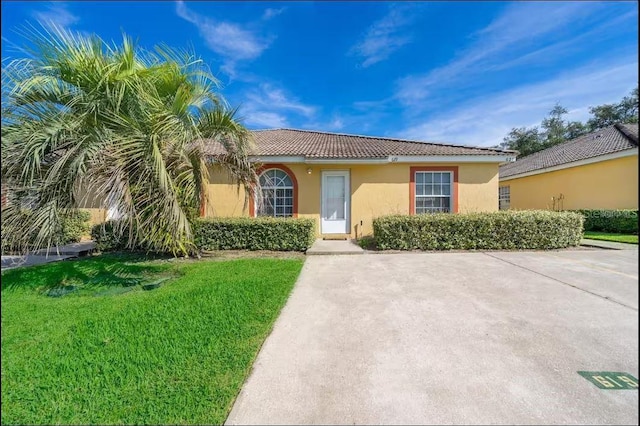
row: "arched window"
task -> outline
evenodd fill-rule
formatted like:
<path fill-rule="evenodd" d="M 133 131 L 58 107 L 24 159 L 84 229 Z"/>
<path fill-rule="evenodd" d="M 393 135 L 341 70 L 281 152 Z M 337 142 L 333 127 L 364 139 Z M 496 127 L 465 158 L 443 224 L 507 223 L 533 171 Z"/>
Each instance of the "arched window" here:
<path fill-rule="evenodd" d="M 294 182 L 290 176 L 283 170 L 274 168 L 263 171 L 259 178 L 262 193 L 258 194 L 256 216 L 290 217 L 294 215 Z"/>

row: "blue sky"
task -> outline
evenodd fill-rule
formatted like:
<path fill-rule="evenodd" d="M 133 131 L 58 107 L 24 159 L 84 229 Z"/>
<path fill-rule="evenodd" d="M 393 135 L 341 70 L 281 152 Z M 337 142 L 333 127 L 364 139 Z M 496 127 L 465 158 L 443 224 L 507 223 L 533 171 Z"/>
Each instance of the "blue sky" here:
<path fill-rule="evenodd" d="M 498 144 L 512 127 L 536 125 L 557 101 L 570 110 L 570 119 L 586 120 L 589 106 L 618 101 L 638 85 L 638 2 L 466 2 L 402 3 L 370 2 L 166 2 L 2 2 L 2 58 L 21 56 L 11 44 L 22 43 L 15 30 L 28 22 L 51 21 L 73 30 L 97 34 L 107 40 L 118 40 L 123 30 L 147 48 L 162 42 L 177 48 L 191 48 L 208 63 L 222 84 L 221 92 L 232 106 L 239 106 L 246 125 L 251 128 L 288 127 L 485 146 Z"/>

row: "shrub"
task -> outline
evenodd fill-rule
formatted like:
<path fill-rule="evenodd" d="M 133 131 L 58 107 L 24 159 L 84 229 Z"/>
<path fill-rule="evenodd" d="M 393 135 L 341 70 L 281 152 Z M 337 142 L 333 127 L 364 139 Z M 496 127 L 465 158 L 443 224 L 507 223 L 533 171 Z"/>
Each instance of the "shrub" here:
<path fill-rule="evenodd" d="M 411 250 L 416 249 L 424 250 L 477 249 L 553 249 L 579 245 L 582 235 L 583 218 L 580 214 L 569 212 L 534 211 L 502 211 L 489 213 L 447 214 L 397 215 L 385 216 L 374 219 L 373 224 L 375 241 L 379 249 Z"/>
<path fill-rule="evenodd" d="M 364 236 L 357 240 L 357 244 L 362 248 L 366 250 L 376 250 L 376 244 L 375 240 L 373 236 L 369 235 L 370 236 Z"/>
<path fill-rule="evenodd" d="M 91 227 L 90 222 L 91 216 L 89 212 L 81 210 L 71 210 L 62 214 L 61 227 L 58 239 L 60 245 L 78 242 L 81 240 L 82 236 L 87 235 L 90 231 Z"/>
<path fill-rule="evenodd" d="M 114 220 L 110 220 L 101 224 L 93 225 L 91 232 L 91 236 L 98 249 L 103 252 L 130 250 L 140 250 L 144 248 L 140 247 L 127 247 L 128 235 L 121 233 L 118 229 L 118 222 Z"/>
<path fill-rule="evenodd" d="M 281 218 L 210 218 L 196 220 L 193 226 L 196 246 L 202 250 L 218 250 L 233 249 L 256 250 L 292 251 L 304 251 L 311 246 L 315 238 L 315 221 L 311 219 Z"/>
<path fill-rule="evenodd" d="M 86 211 L 73 209 L 60 212 L 60 228 L 52 235 L 51 246 L 59 246 L 79 242 L 83 236 L 88 234 L 91 228 L 90 223 L 90 213 Z M 29 235 L 24 235 L 21 237 L 20 250 L 25 249 L 30 250 L 34 248 L 38 232 L 34 232 Z M 12 253 L 19 248 L 14 246 L 11 241 L 6 241 L 3 237 L 2 242 L 2 253 Z M 25 209 L 19 212 L 19 218 L 23 218 L 27 219 L 31 212 Z"/>
<path fill-rule="evenodd" d="M 593 231 L 617 233 L 628 234 L 638 234 L 638 210 L 576 210 L 584 216 L 584 231 Z"/>

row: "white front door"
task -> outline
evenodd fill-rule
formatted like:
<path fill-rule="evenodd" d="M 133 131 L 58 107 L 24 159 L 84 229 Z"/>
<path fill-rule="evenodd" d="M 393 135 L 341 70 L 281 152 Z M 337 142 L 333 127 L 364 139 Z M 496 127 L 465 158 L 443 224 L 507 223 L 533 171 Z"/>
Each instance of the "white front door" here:
<path fill-rule="evenodd" d="M 349 176 L 349 171 L 322 171 L 322 201 L 321 234 L 349 234 L 350 191 Z"/>

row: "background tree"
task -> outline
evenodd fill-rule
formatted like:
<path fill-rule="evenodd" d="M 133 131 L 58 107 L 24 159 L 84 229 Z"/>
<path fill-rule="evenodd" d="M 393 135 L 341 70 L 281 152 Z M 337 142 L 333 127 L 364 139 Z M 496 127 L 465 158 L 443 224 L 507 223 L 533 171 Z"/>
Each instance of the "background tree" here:
<path fill-rule="evenodd" d="M 526 128 L 525 126 L 520 128 L 513 128 L 510 132 L 504 139 L 504 141 L 501 145 L 502 148 L 507 149 L 515 150 L 519 152 L 519 156 L 524 156 L 529 155 L 542 149 L 542 144 L 538 129 L 537 127 Z"/>
<path fill-rule="evenodd" d="M 522 157 L 578 137 L 601 128 L 618 123 L 638 123 L 638 88 L 636 87 L 629 96 L 623 98 L 619 103 L 602 105 L 589 108 L 590 113 L 594 116 L 585 123 L 578 121 L 566 121 L 563 117 L 569 112 L 562 105 L 556 104 L 542 121 L 540 127 L 535 126 L 530 128 L 523 127 L 513 128 L 498 147 L 505 149 L 510 149 L 519 151 Z"/>
<path fill-rule="evenodd" d="M 115 228 L 126 236 L 130 247 L 138 246 L 157 251 L 186 254 L 194 251 L 191 222 L 204 196 L 204 188 L 208 178 L 203 138 L 213 139 L 224 146 L 226 154 L 216 160 L 251 195 L 257 178 L 253 166 L 249 163 L 250 134 L 237 120 L 216 91 L 217 83 L 203 62 L 192 54 L 157 45 L 153 51 L 139 48 L 124 34 L 122 44 L 109 44 L 96 36 L 84 36 L 56 28 L 49 30 L 43 27 L 24 30 L 27 40 L 26 57 L 10 61 L 2 70 L 2 180 L 29 193 L 30 201 L 25 212 L 23 203 L 14 203 L 3 211 L 2 237 L 3 247 L 17 250 L 50 246 L 66 211 L 82 206 L 91 194 L 103 202 L 102 208 L 115 208 L 124 215 Z"/>
<path fill-rule="evenodd" d="M 581 122 L 577 121 L 572 121 L 567 123 L 566 128 L 565 136 L 565 140 L 571 140 L 588 133 L 590 131 L 587 125 Z"/>
<path fill-rule="evenodd" d="M 624 97 L 620 102 L 612 104 L 605 104 L 588 109 L 593 116 L 587 123 L 589 129 L 594 130 L 618 123 L 638 123 L 638 87 L 636 87 L 629 96 Z"/>
<path fill-rule="evenodd" d="M 541 145 L 543 149 L 553 146 L 566 141 L 580 136 L 588 132 L 587 127 L 578 121 L 566 121 L 563 117 L 568 114 L 568 110 L 557 103 L 549 113 L 547 117 L 541 123 L 542 130 L 541 139 L 542 137 Z"/>
<path fill-rule="evenodd" d="M 556 104 L 549 113 L 547 117 L 542 120 L 541 126 L 543 130 L 542 137 L 542 147 L 547 148 L 562 142 L 565 140 L 566 132 L 566 127 L 565 122 L 562 117 L 569 112 L 567 109 L 558 104 Z"/>

